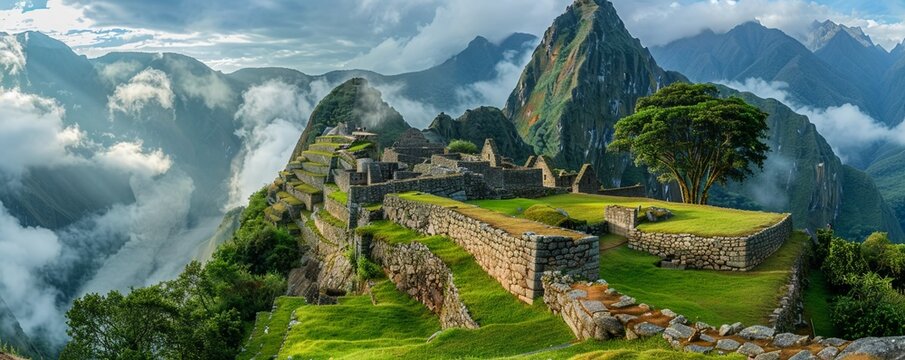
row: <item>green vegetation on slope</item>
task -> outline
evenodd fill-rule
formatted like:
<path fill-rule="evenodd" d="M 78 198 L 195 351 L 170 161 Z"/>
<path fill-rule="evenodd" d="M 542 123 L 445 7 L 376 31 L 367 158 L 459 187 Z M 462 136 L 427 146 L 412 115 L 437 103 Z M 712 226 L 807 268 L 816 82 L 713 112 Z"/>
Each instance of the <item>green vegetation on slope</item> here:
<path fill-rule="evenodd" d="M 804 317 L 805 321 L 811 321 L 815 335 L 827 337 L 837 337 L 841 335 L 833 325 L 830 316 L 830 302 L 832 294 L 826 281 L 824 274 L 819 269 L 812 269 L 808 275 L 807 282 L 807 286 L 803 291 Z"/>
<path fill-rule="evenodd" d="M 370 295 L 345 296 L 340 299 L 338 304 L 317 306 L 309 305 L 292 308 L 298 323 L 292 326 L 286 335 L 285 345 L 279 355 L 280 360 L 290 357 L 308 359 L 345 358 L 374 358 L 374 352 L 385 348 L 390 353 L 404 351 L 409 347 L 424 344 L 429 336 L 440 329 L 439 320 L 420 303 L 394 288 L 392 283 L 385 279 L 376 283 L 371 289 L 376 305 L 372 304 Z"/>
<path fill-rule="evenodd" d="M 273 313 L 262 312 L 258 313 L 253 334 L 241 353 L 237 357 L 238 360 L 250 359 L 269 359 L 277 355 L 283 343 L 284 337 L 288 328 L 293 315 L 293 310 L 306 304 L 304 298 L 282 296 L 275 300 Z"/>
<path fill-rule="evenodd" d="M 669 209 L 675 216 L 665 221 L 640 224 L 638 228 L 644 231 L 666 233 L 687 233 L 704 236 L 736 236 L 752 234 L 778 223 L 785 215 L 781 214 L 738 210 L 708 206 L 675 203 L 643 198 L 633 198 L 571 193 L 534 199 L 479 200 L 468 203 L 511 216 L 524 216 L 524 210 L 538 204 L 546 204 L 556 208 L 565 210 L 570 217 L 594 224 L 604 221 L 604 211 L 607 205 L 617 205 L 634 208 L 658 207 Z"/>
<path fill-rule="evenodd" d="M 624 245 L 601 253 L 600 276 L 621 292 L 637 298 L 641 302 L 661 308 L 668 308 L 681 314 L 693 321 L 699 320 L 715 325 L 740 321 L 747 325 L 767 323 L 768 316 L 776 306 L 782 287 L 786 284 L 792 264 L 809 242 L 807 235 L 796 231 L 791 238 L 773 255 L 753 270 L 746 272 L 733 272 L 706 270 L 674 270 L 656 267 L 659 257 L 630 249 Z"/>

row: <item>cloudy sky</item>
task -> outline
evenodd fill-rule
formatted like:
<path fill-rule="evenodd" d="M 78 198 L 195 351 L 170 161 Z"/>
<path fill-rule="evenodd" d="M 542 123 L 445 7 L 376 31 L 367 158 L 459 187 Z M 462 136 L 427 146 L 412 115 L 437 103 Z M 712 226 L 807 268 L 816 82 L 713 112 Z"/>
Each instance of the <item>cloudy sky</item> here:
<path fill-rule="evenodd" d="M 113 51 L 167 51 L 183 53 L 198 58 L 215 68 L 228 72 L 242 67 L 263 66 L 284 66 L 314 74 L 342 68 L 365 68 L 387 73 L 396 73 L 429 67 L 461 49 L 477 34 L 498 40 L 513 32 L 542 33 L 556 15 L 562 12 L 570 0 L 304 0 L 0 0 L 0 30 L 11 33 L 37 29 L 62 40 L 83 54 L 93 58 Z M 905 4 L 899 0 L 855 1 L 851 0 L 613 0 L 630 30 L 648 46 L 661 44 L 682 36 L 694 35 L 705 27 L 722 32 L 743 21 L 758 20 L 767 26 L 780 28 L 795 36 L 802 36 L 809 22 L 828 19 L 854 26 L 860 26 L 880 44 L 890 48 L 905 38 Z"/>

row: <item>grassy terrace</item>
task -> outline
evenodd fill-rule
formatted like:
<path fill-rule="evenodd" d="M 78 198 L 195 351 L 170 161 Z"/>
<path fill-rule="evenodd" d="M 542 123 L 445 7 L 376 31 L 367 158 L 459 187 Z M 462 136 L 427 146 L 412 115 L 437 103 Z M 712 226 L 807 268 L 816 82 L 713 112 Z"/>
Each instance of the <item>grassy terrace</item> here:
<path fill-rule="evenodd" d="M 305 304 L 305 299 L 296 297 L 278 297 L 275 302 L 275 310 L 273 314 L 265 312 L 258 313 L 256 319 L 254 332 L 245 347 L 245 351 L 238 355 L 236 359 L 268 359 L 274 356 L 278 353 L 283 342 L 283 338 L 288 328 L 293 310 Z"/>
<path fill-rule="evenodd" d="M 279 191 L 281 192 L 276 193 L 280 200 L 281 200 L 292 206 L 299 206 L 303 204 L 302 202 L 288 193 L 284 191 Z"/>
<path fill-rule="evenodd" d="M 796 232 L 775 254 L 750 272 L 733 272 L 702 270 L 671 270 L 654 266 L 660 257 L 629 249 L 626 244 L 601 252 L 600 277 L 606 280 L 619 291 L 637 298 L 639 302 L 650 304 L 658 308 L 668 308 L 686 316 L 693 321 L 703 321 L 715 326 L 740 321 L 747 325 L 767 323 L 768 317 L 777 304 L 783 287 L 790 275 L 790 269 L 797 256 L 807 246 L 809 239 L 804 233 Z M 601 248 L 607 248 L 606 244 L 618 242 L 619 238 L 613 234 L 602 238 Z"/>
<path fill-rule="evenodd" d="M 368 149 L 374 146 L 374 144 L 370 142 L 359 142 L 355 143 L 353 143 L 350 147 L 346 149 L 346 151 L 352 153 Z"/>
<path fill-rule="evenodd" d="M 467 202 L 471 204 L 511 216 L 522 216 L 523 211 L 536 204 L 545 204 L 564 210 L 573 218 L 587 221 L 592 224 L 604 221 L 604 210 L 609 204 L 635 208 L 639 206 L 646 208 L 651 206 L 665 208 L 673 212 L 674 216 L 666 221 L 651 223 L 641 223 L 638 228 L 642 231 L 679 234 L 685 233 L 703 236 L 738 236 L 749 235 L 771 226 L 783 219 L 785 215 L 781 214 L 730 209 L 716 207 L 668 202 L 643 198 L 633 198 L 571 193 L 534 199 L 480 200 Z"/>
<path fill-rule="evenodd" d="M 402 199 L 427 203 L 445 207 L 503 230 L 515 236 L 520 236 L 526 232 L 532 232 L 537 234 L 563 236 L 579 239 L 585 237 L 585 234 L 556 227 L 553 227 L 536 222 L 522 219 L 515 218 L 504 213 L 493 211 L 447 198 L 416 192 L 401 193 L 397 195 Z"/>
<path fill-rule="evenodd" d="M 551 314 L 539 299 L 533 306 L 519 301 L 482 270 L 473 257 L 447 238 L 436 236 L 428 237 L 389 222 L 379 222 L 358 230 L 390 243 L 421 242 L 447 264 L 453 272 L 460 296 L 481 328 L 473 330 L 451 329 L 444 331 L 428 343 L 428 338 L 440 329 L 437 319 L 422 305 L 396 289 L 386 280 L 380 280 L 373 289 L 376 306 L 367 295 L 342 297 L 338 305 L 296 307 L 295 314 L 299 322 L 287 334 L 286 345 L 280 352 L 278 359 L 326 359 L 413 359 L 436 358 L 509 358 L 547 359 L 554 358 L 654 359 L 742 359 L 737 356 L 719 357 L 683 353 L 671 351 L 667 343 L 658 337 L 641 341 L 573 342 L 573 335 L 558 315 Z"/>
<path fill-rule="evenodd" d="M 299 184 L 294 184 L 293 187 L 294 188 L 299 191 L 308 194 L 318 194 L 322 191 L 308 184 L 304 183 L 297 183 Z"/>

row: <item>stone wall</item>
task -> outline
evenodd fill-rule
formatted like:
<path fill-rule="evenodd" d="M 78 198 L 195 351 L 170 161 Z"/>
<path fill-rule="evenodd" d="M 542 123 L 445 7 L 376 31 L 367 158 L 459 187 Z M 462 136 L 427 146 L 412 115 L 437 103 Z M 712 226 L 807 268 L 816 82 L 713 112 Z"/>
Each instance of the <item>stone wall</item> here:
<path fill-rule="evenodd" d="M 381 202 L 386 194 L 407 192 L 412 191 L 418 191 L 446 197 L 464 197 L 466 192 L 466 185 L 465 176 L 460 174 L 453 175 L 432 177 L 422 177 L 405 180 L 393 181 L 380 184 L 375 184 L 364 186 L 349 186 L 348 195 L 351 202 L 363 204 L 377 203 Z M 462 195 L 455 195 L 458 193 Z"/>
<path fill-rule="evenodd" d="M 629 229 L 626 237 L 630 248 L 647 252 L 665 258 L 671 258 L 690 268 L 741 271 L 750 270 L 762 262 L 776 251 L 790 236 L 792 232 L 792 218 L 788 214 L 782 221 L 768 228 L 748 236 L 727 237 L 723 236 L 713 237 L 705 237 L 688 234 L 649 233 L 636 229 Z M 613 221 L 610 227 L 611 232 L 617 233 L 621 228 L 618 221 Z M 610 222 L 610 210 L 608 206 L 607 211 L 607 221 Z"/>
<path fill-rule="evenodd" d="M 639 184 L 639 185 L 625 187 L 606 189 L 600 190 L 599 193 L 601 195 L 613 196 L 628 197 L 646 197 L 646 189 L 644 185 Z"/>
<path fill-rule="evenodd" d="M 798 257 L 793 264 L 787 284 L 785 286 L 777 308 L 771 313 L 769 323 L 778 331 L 794 331 L 798 325 L 803 322 L 802 316 L 804 307 L 803 302 L 803 281 L 807 276 L 808 263 L 810 259 L 810 250 L 804 250 Z"/>
<path fill-rule="evenodd" d="M 333 243 L 342 248 L 350 246 L 352 240 L 348 229 L 334 225 L 321 217 L 318 212 L 313 214 L 314 223 L 317 229 L 326 240 Z"/>
<path fill-rule="evenodd" d="M 397 196 L 391 195 L 385 198 L 383 206 L 387 219 L 425 234 L 447 236 L 474 256 L 478 264 L 490 275 L 501 283 L 503 287 L 523 301 L 530 302 L 542 294 L 541 273 L 547 270 L 558 270 L 579 275 L 591 279 L 596 279 L 599 271 L 599 237 L 588 235 L 576 240 L 570 237 L 532 234 L 528 233 L 518 236 L 510 234 L 491 225 L 464 215 L 452 209 L 430 204 L 402 199 Z M 528 221 L 514 219 L 512 221 Z"/>
<path fill-rule="evenodd" d="M 323 198 L 324 209 L 333 216 L 347 224 L 350 224 L 350 212 L 348 206 L 337 201 L 329 197 Z"/>
<path fill-rule="evenodd" d="M 605 208 L 604 213 L 606 221 L 608 225 L 609 232 L 624 237 L 628 237 L 630 232 L 634 230 L 638 224 L 638 209 L 612 205 L 610 205 Z"/>
<path fill-rule="evenodd" d="M 382 266 L 388 277 L 400 291 L 404 292 L 425 305 L 429 310 L 438 315 L 443 329 L 458 327 L 474 329 L 480 326 L 472 319 L 466 307 L 459 298 L 459 294 L 451 271 L 442 260 L 435 255 L 423 244 L 417 243 L 390 245 L 382 241 L 370 241 L 362 240 L 361 243 L 371 243 L 370 258 Z"/>
<path fill-rule="evenodd" d="M 334 171 L 334 180 L 337 186 L 344 192 L 348 192 L 350 187 L 354 185 L 363 185 L 367 184 L 367 173 L 361 173 L 354 170 L 345 170 L 339 169 Z"/>

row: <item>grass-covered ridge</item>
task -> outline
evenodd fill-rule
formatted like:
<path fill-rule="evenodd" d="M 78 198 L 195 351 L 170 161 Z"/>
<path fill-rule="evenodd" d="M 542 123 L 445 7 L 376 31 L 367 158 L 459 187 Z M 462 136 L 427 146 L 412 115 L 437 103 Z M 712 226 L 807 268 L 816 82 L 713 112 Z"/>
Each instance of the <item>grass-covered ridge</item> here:
<path fill-rule="evenodd" d="M 515 218 L 506 214 L 488 210 L 480 207 L 461 202 L 451 199 L 418 192 L 409 192 L 396 195 L 401 199 L 422 202 L 436 205 L 451 209 L 462 214 L 472 218 L 486 223 L 503 230 L 515 236 L 520 236 L 527 232 L 531 232 L 542 235 L 552 235 L 570 237 L 574 239 L 578 239 L 588 236 L 584 234 L 523 219 Z"/>
<path fill-rule="evenodd" d="M 566 211 L 569 217 L 591 223 L 599 223 L 605 220 L 604 211 L 607 205 L 616 205 L 634 208 L 639 206 L 646 208 L 651 206 L 669 209 L 675 216 L 665 221 L 640 224 L 638 228 L 643 231 L 678 234 L 686 233 L 704 236 L 740 236 L 752 234 L 776 224 L 784 218 L 784 214 L 750 211 L 661 201 L 652 199 L 569 193 L 534 199 L 521 198 L 500 200 L 479 200 L 467 202 L 483 208 L 512 216 L 523 216 L 524 211 L 534 205 L 544 204 Z"/>
<path fill-rule="evenodd" d="M 797 232 L 773 255 L 751 271 L 745 272 L 732 272 L 709 270 L 674 270 L 656 267 L 659 257 L 630 249 L 625 245 L 603 251 L 601 255 L 600 276 L 621 292 L 637 298 L 639 302 L 647 303 L 660 308 L 668 308 L 684 315 L 692 321 L 700 320 L 715 325 L 740 321 L 747 325 L 766 324 L 769 315 L 778 303 L 782 288 L 787 282 L 792 265 L 801 252 L 805 250 L 810 240 L 806 234 Z M 615 239 L 615 234 L 604 237 L 602 244 Z"/>

